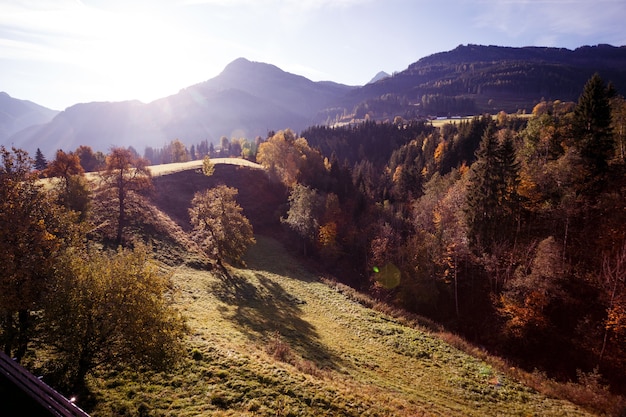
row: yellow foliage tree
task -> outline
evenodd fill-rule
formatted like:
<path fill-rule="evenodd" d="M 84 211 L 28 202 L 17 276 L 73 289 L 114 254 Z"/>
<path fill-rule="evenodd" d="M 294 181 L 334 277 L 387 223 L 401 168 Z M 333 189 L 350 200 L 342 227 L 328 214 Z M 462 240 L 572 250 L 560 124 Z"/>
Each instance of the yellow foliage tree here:
<path fill-rule="evenodd" d="M 45 293 L 55 285 L 55 275 L 59 258 L 67 247 L 72 244 L 76 235 L 71 216 L 54 202 L 38 183 L 37 176 L 32 170 L 32 162 L 24 151 L 14 149 L 10 151 L 0 145 L 0 240 L 0 338 L 4 351 L 19 359 L 25 354 L 31 335 L 31 330 L 36 319 L 32 312 L 41 309 Z"/>
<path fill-rule="evenodd" d="M 283 183 L 289 187 L 293 186 L 296 182 L 299 170 L 299 162 L 300 154 L 295 145 L 296 140 L 295 133 L 288 129 L 287 130 L 278 132 L 260 145 L 258 150 L 257 161 L 280 179 Z"/>
<path fill-rule="evenodd" d="M 258 148 L 257 162 L 263 165 L 271 174 L 275 176 L 288 187 L 292 187 L 298 182 L 309 183 L 313 182 L 320 172 L 325 170 L 324 160 L 319 151 L 312 149 L 304 137 L 297 138 L 294 132 L 288 129 L 276 133 L 265 142 L 261 143 Z"/>
<path fill-rule="evenodd" d="M 95 251 L 88 252 L 77 249 L 64 258 L 57 284 L 49 295 L 44 314 L 45 339 L 63 370 L 66 386 L 77 389 L 83 386 L 86 375 L 96 367 L 102 365 L 126 364 L 164 369 L 180 358 L 185 327 L 183 318 L 172 305 L 170 276 L 162 274 L 150 258 L 148 248 L 138 244 L 133 250 L 119 249 L 117 253 L 109 255 Z"/>
<path fill-rule="evenodd" d="M 243 215 L 241 206 L 235 201 L 238 191 L 234 188 L 221 185 L 195 194 L 189 212 L 196 239 L 207 254 L 215 256 L 219 265 L 222 265 L 222 259 L 241 264 L 241 259 L 248 247 L 256 243 L 251 225 L 248 219 Z"/>
<path fill-rule="evenodd" d="M 172 162 L 175 163 L 185 162 L 189 161 L 189 155 L 186 147 L 179 139 L 175 139 L 175 140 L 171 142 L 171 146 Z"/>

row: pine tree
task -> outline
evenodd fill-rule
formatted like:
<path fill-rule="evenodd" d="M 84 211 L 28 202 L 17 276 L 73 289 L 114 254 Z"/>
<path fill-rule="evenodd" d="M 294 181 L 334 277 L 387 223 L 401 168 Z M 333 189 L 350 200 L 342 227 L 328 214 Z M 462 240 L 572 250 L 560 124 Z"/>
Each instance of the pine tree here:
<path fill-rule="evenodd" d="M 47 167 L 48 163 L 40 148 L 37 148 L 36 152 L 35 157 L 34 167 L 39 171 L 44 171 Z"/>
<path fill-rule="evenodd" d="M 510 130 L 505 130 L 503 138 L 498 149 L 498 157 L 500 166 L 499 173 L 501 184 L 501 188 L 500 203 L 508 213 L 513 211 L 518 200 L 517 191 L 517 187 L 519 183 L 519 177 L 520 165 L 517 160 L 516 149 L 512 133 Z"/>
<path fill-rule="evenodd" d="M 493 238 L 498 216 L 500 198 L 502 185 L 500 172 L 499 149 L 498 141 L 495 135 L 495 126 L 491 123 L 485 131 L 479 148 L 476 153 L 477 160 L 471 165 L 470 180 L 468 187 L 466 213 L 470 233 L 470 237 L 475 245 L 486 247 Z"/>
<path fill-rule="evenodd" d="M 485 131 L 479 148 L 476 152 L 476 162 L 471 166 L 466 203 L 466 213 L 471 240 L 474 245 L 487 249 L 495 241 L 510 234 L 513 227 L 519 215 L 519 196 L 517 192 L 520 167 L 517 157 L 517 153 L 512 132 L 508 130 L 504 131 L 502 141 L 498 140 L 494 123 L 490 123 Z"/>
<path fill-rule="evenodd" d="M 615 145 L 611 125 L 610 93 L 601 77 L 596 73 L 587 81 L 574 112 L 574 143 L 580 154 L 586 162 L 591 174 L 595 176 L 602 174 L 606 169 L 609 161 L 613 155 Z"/>
<path fill-rule="evenodd" d="M 517 236 L 517 231 L 519 231 L 519 227 L 521 203 L 518 192 L 518 188 L 520 181 L 520 164 L 517 158 L 517 153 L 512 132 L 507 129 L 505 131 L 497 152 L 499 164 L 499 180 L 500 184 L 499 191 L 499 215 L 497 231 L 500 236 Z"/>

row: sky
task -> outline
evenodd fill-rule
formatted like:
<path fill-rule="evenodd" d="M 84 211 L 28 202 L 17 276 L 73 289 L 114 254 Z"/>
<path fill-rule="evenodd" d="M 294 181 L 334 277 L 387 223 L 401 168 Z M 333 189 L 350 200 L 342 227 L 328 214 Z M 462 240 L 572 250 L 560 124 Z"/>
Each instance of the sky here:
<path fill-rule="evenodd" d="M 462 44 L 513 46 L 551 46 L 572 49 L 585 45 L 610 44 L 616 46 L 626 45 L 626 0 L 148 0 L 0 0 L 0 89 L 15 98 L 26 100 L 60 111 L 74 104 L 95 101 L 117 101 L 137 99 L 145 103 L 174 94 L 182 89 L 217 76 L 227 64 L 240 57 L 275 65 L 284 70 L 317 81 L 328 80 L 350 85 L 364 85 L 380 71 L 391 73 L 403 70 L 424 56 L 453 49 Z"/>

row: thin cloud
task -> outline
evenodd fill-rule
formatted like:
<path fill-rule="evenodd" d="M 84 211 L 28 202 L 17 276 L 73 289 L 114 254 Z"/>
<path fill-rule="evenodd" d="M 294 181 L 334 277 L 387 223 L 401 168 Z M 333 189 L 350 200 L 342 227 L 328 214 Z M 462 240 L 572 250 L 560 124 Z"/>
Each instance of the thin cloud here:
<path fill-rule="evenodd" d="M 594 2 L 574 0 L 550 0 L 540 1 L 518 0 L 499 1 L 487 0 L 479 2 L 479 7 L 485 11 L 474 19 L 474 27 L 483 30 L 495 30 L 501 32 L 503 36 L 513 39 L 534 39 L 536 43 L 549 43 L 553 46 L 567 44 L 569 40 L 578 38 L 582 36 L 611 37 L 617 28 L 623 25 L 621 21 L 626 14 L 626 3 L 622 1 L 606 0 L 601 0 Z"/>
<path fill-rule="evenodd" d="M 182 0 L 178 3 L 186 5 L 198 5 L 202 4 L 209 5 L 227 6 L 238 7 L 242 5 L 254 5 L 262 7 L 273 6 L 297 6 L 306 9 L 310 9 L 330 7 L 347 7 L 369 3 L 372 1 L 370 0 Z"/>
<path fill-rule="evenodd" d="M 288 71 L 316 79 L 325 79 L 352 84 L 368 81 L 383 66 L 398 71 L 425 55 L 450 49 L 463 42 L 517 46 L 534 45 L 572 47 L 600 43 L 625 44 L 626 37 L 621 20 L 626 16 L 626 0 L 579 1 L 573 0 L 219 0 L 0 0 L 0 58 L 3 62 L 2 90 L 10 91 L 17 97 L 27 91 L 31 100 L 44 95 L 58 107 L 77 99 L 69 97 L 70 86 L 78 91 L 100 91 L 93 99 L 134 98 L 150 100 L 215 76 L 237 56 L 273 64 Z M 53 87 L 62 93 L 48 93 Z"/>

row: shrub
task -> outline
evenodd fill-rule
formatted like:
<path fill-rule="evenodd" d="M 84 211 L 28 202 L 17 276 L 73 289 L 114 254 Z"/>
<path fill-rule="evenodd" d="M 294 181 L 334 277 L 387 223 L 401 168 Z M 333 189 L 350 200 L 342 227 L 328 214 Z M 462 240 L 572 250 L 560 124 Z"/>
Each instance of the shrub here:
<path fill-rule="evenodd" d="M 279 332 L 273 332 L 266 348 L 267 353 L 271 356 L 276 360 L 287 363 L 291 364 L 295 364 L 295 358 L 290 346 L 285 342 L 282 339 Z"/>

